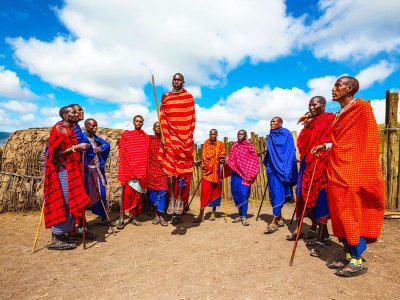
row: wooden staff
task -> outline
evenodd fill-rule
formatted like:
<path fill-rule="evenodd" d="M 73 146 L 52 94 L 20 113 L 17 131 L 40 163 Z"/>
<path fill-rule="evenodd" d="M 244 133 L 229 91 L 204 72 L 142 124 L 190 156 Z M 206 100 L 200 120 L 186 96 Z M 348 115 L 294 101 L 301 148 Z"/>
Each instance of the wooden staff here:
<path fill-rule="evenodd" d="M 117 225 L 117 229 L 123 229 L 124 227 L 124 210 L 123 206 L 124 198 L 124 186 L 122 186 L 122 189 L 120 201 L 120 211 L 119 220 Z"/>
<path fill-rule="evenodd" d="M 261 202 L 259 208 L 256 219 L 257 222 L 261 211 L 262 205 L 265 198 L 268 186 L 268 182 L 265 187 Z"/>
<path fill-rule="evenodd" d="M 292 266 L 297 246 L 298 241 L 301 233 L 303 220 L 305 215 L 305 211 L 306 211 L 310 193 L 312 186 L 315 172 L 319 157 L 317 156 L 311 179 L 306 199 L 302 213 L 299 223 L 297 231 L 296 239 L 293 248 L 291 258 L 289 264 L 289 266 Z"/>
<path fill-rule="evenodd" d="M 44 202 L 43 200 L 40 216 L 36 233 L 32 249 L 32 253 L 34 253 L 36 249 L 37 242 L 39 235 L 42 222 L 44 214 Z"/>
<path fill-rule="evenodd" d="M 154 75 L 152 75 L 152 83 L 153 91 L 155 102 L 156 109 L 158 118 L 158 121 L 160 125 L 161 139 L 162 143 L 165 144 L 165 139 L 162 128 L 160 118 L 159 108 L 157 95 L 156 90 L 155 82 L 154 77 Z"/>
<path fill-rule="evenodd" d="M 198 184 L 193 194 L 191 199 L 185 209 L 185 213 L 186 212 L 188 211 L 194 197 L 195 196 L 198 189 L 201 183 L 203 178 L 202 177 Z"/>
<path fill-rule="evenodd" d="M 83 207 L 82 222 L 82 239 L 83 249 L 86 250 L 86 222 L 85 217 L 86 207 Z M 83 184 L 84 182 L 84 162 L 85 152 L 83 151 L 81 151 L 82 157 L 81 155 L 82 164 L 82 168 Z"/>
<path fill-rule="evenodd" d="M 227 219 L 228 215 L 227 210 L 227 181 L 225 180 L 224 171 L 225 165 L 223 165 L 222 168 L 222 182 L 224 198 L 224 217 L 225 223 L 227 223 Z"/>

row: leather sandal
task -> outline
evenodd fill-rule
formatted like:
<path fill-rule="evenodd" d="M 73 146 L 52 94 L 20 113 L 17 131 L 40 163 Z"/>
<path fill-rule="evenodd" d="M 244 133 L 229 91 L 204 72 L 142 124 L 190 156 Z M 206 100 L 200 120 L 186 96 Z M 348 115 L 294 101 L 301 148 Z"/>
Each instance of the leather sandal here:
<path fill-rule="evenodd" d="M 350 262 L 343 268 L 336 271 L 335 274 L 342 277 L 356 277 L 365 274 L 367 271 L 369 269 L 362 264 L 355 264 Z"/>
<path fill-rule="evenodd" d="M 243 217 L 244 218 L 241 218 L 242 225 L 245 226 L 249 226 L 249 223 L 247 218 Z"/>
<path fill-rule="evenodd" d="M 183 206 L 183 201 L 176 200 L 178 201 L 176 201 L 175 212 L 174 210 L 175 214 L 180 215 L 183 213 L 183 209 L 184 205 Z"/>
<path fill-rule="evenodd" d="M 268 225 L 267 228 L 264 232 L 264 234 L 271 234 L 277 231 L 278 229 L 278 225 L 274 223 L 272 223 Z"/>
<path fill-rule="evenodd" d="M 160 219 L 158 215 L 156 215 L 152 222 L 152 224 L 157 225 L 160 221 Z"/>
<path fill-rule="evenodd" d="M 162 226 L 168 226 L 168 222 L 162 217 L 159 217 L 159 224 Z"/>
<path fill-rule="evenodd" d="M 208 220 L 211 221 L 215 221 L 216 219 L 216 217 L 214 213 L 213 212 Z"/>
<path fill-rule="evenodd" d="M 345 267 L 349 262 L 350 261 L 346 259 L 342 259 L 336 260 L 328 259 L 326 262 L 326 266 L 330 269 L 341 269 Z"/>
<path fill-rule="evenodd" d="M 173 198 L 172 200 L 170 200 L 167 210 L 167 214 L 173 215 L 172 214 L 174 213 L 175 209 L 176 202 Z"/>

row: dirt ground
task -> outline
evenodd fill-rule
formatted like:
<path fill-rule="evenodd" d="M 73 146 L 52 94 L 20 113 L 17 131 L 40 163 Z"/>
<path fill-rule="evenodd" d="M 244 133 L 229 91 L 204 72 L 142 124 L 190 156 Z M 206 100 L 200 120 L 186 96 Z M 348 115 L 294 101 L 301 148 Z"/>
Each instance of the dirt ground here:
<path fill-rule="evenodd" d="M 107 227 L 99 225 L 92 215 L 88 214 L 90 230 L 98 234 L 96 241 L 88 243 L 88 249 L 83 250 L 82 245 L 71 251 L 49 251 L 46 246 L 50 239 L 50 231 L 42 228 L 36 253 L 30 252 L 39 216 L 38 212 L 0 215 L 1 232 L 0 261 L 2 268 L 0 275 L 0 299 L 65 299 L 69 298 L 90 299 L 125 299 L 129 298 L 146 299 L 279 299 L 283 298 L 340 299 L 360 298 L 367 299 L 398 299 L 400 291 L 400 245 L 399 240 L 400 220 L 385 220 L 382 235 L 378 242 L 370 245 L 364 257 L 369 270 L 366 275 L 355 278 L 338 278 L 331 269 L 325 268 L 325 260 L 342 256 L 342 249 L 333 236 L 334 244 L 326 248 L 323 258 L 312 258 L 302 239 L 299 243 L 293 267 L 288 266 L 293 244 L 284 238 L 294 227 L 288 223 L 294 208 L 286 205 L 283 212 L 289 227 L 280 228 L 278 232 L 271 235 L 262 234 L 271 218 L 271 206 L 264 206 L 259 221 L 254 221 L 259 204 L 249 204 L 250 227 L 230 223 L 237 215 L 235 207 L 228 205 L 230 216 L 226 224 L 221 214 L 215 222 L 207 221 L 200 224 L 193 224 L 193 214 L 198 212 L 198 198 L 196 204 L 184 218 L 184 223 L 166 227 L 151 224 L 151 217 L 145 213 L 141 216 L 142 226 L 134 226 L 130 224 L 113 236 Z"/>

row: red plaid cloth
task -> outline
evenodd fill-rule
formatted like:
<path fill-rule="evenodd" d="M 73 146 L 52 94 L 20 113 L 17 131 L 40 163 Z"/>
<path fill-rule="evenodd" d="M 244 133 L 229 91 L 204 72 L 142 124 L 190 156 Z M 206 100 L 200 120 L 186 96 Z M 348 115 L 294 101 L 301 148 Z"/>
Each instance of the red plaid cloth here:
<path fill-rule="evenodd" d="M 148 188 L 157 191 L 168 190 L 168 175 L 163 171 L 162 166 L 162 162 L 158 158 L 158 154 L 160 150 L 161 146 L 161 138 L 155 135 L 150 135 L 150 142 L 149 165 L 149 181 Z"/>
<path fill-rule="evenodd" d="M 121 135 L 119 147 L 119 156 L 120 162 L 118 170 L 118 179 L 123 187 L 130 181 L 128 180 L 134 179 L 138 180 L 142 188 L 148 188 L 149 162 L 149 157 L 150 137 L 142 130 L 130 130 L 125 132 Z"/>
<path fill-rule="evenodd" d="M 195 104 L 193 96 L 184 89 L 182 93 L 176 94 L 169 92 L 166 97 L 163 98 L 160 108 L 160 123 L 165 139 L 165 146 L 160 149 L 159 156 L 162 161 L 162 165 L 165 172 L 171 176 L 180 176 L 192 173 L 194 162 L 193 158 L 194 150 L 194 140 L 193 138 L 195 126 Z"/>
<path fill-rule="evenodd" d="M 250 186 L 255 180 L 259 170 L 259 163 L 257 153 L 255 148 L 251 142 L 245 139 L 242 143 L 238 141 L 234 143 L 232 147 L 229 155 L 226 160 L 226 164 L 228 165 L 230 169 L 239 175 L 243 180 L 242 184 L 246 186 Z"/>
<path fill-rule="evenodd" d="M 64 201 L 60 182 L 58 176 L 58 167 L 54 161 L 55 151 L 67 149 L 77 144 L 77 142 L 74 130 L 67 127 L 61 124 L 55 124 L 51 130 L 48 145 L 48 151 L 45 166 L 44 199 L 44 218 L 46 227 L 50 227 L 66 220 Z M 90 203 L 90 198 L 86 193 L 84 188 L 81 158 L 81 152 L 67 154 L 63 159 L 63 163 L 68 173 L 68 201 L 69 211 L 76 219 L 80 219 L 83 213 L 83 209 Z M 65 134 L 57 129 L 57 127 L 63 127 L 69 133 Z"/>
<path fill-rule="evenodd" d="M 315 155 L 311 153 L 312 148 L 318 145 L 324 144 L 332 141 L 331 134 L 332 136 L 332 126 L 334 118 L 334 114 L 325 112 L 325 113 L 315 117 L 311 120 L 309 128 L 303 128 L 298 138 L 297 143 L 301 159 L 306 158 L 306 167 L 302 176 L 302 187 L 301 196 L 298 200 L 299 203 L 306 200 L 310 185 L 312 175 L 317 159 Z M 327 176 L 326 172 L 329 159 L 329 151 L 323 151 L 318 157 L 318 164 L 316 168 L 308 202 L 307 208 L 311 208 L 315 206 L 317 200 L 321 189 L 326 188 L 327 186 Z M 298 209 L 298 213 L 302 214 L 302 209 Z"/>
<path fill-rule="evenodd" d="M 350 245 L 357 245 L 361 236 L 370 239 L 375 239 L 379 237 L 382 228 L 385 203 L 385 191 L 384 180 L 380 163 L 380 134 L 369 102 L 357 98 L 350 108 L 341 114 L 333 125 L 332 136 L 332 146 L 328 168 L 328 199 L 333 231 L 338 238 L 345 238 Z"/>

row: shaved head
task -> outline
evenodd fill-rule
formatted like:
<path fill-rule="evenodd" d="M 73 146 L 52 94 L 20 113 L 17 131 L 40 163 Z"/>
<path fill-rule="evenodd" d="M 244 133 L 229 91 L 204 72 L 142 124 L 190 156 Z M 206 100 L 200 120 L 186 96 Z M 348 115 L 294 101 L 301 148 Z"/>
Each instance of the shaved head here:
<path fill-rule="evenodd" d="M 352 95 L 356 94 L 358 92 L 359 88 L 359 82 L 356 78 L 349 76 L 343 76 L 338 79 L 340 79 L 344 80 L 346 83 L 352 87 Z"/>

